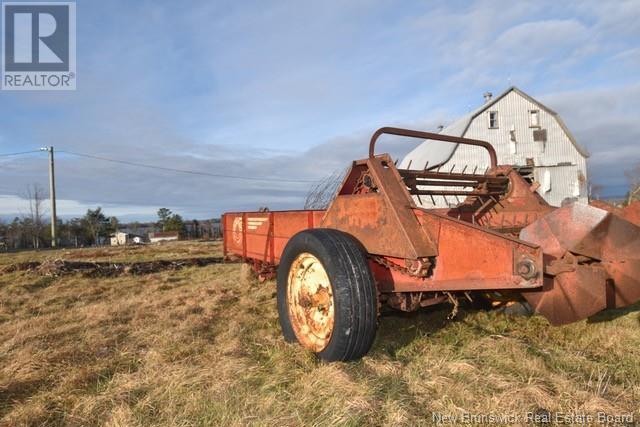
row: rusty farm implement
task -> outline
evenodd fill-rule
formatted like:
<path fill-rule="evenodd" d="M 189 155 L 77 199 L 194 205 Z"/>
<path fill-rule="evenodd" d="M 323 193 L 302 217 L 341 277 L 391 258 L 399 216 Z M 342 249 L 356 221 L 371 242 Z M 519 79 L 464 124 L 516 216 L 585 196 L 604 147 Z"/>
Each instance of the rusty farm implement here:
<path fill-rule="evenodd" d="M 495 151 L 489 142 L 396 128 L 381 128 L 371 138 L 368 158 L 354 161 L 327 210 L 225 213 L 223 219 L 225 256 L 237 256 L 248 262 L 263 279 L 277 277 L 277 296 L 280 321 L 285 339 L 298 342 L 325 360 L 349 360 L 361 357 L 369 350 L 375 337 L 379 308 L 383 303 L 406 312 L 475 294 L 521 297 L 555 326 L 586 318 L 608 308 L 624 307 L 640 300 L 640 231 L 635 210 L 626 213 L 578 203 L 556 208 L 550 206 L 535 192 L 536 184 L 526 181 L 513 167 L 498 165 Z M 481 173 L 455 173 L 436 170 L 397 169 L 389 154 L 375 154 L 376 141 L 383 134 L 475 145 L 486 149 L 492 167 Z M 426 209 L 418 207 L 414 199 L 454 195 L 460 202 L 456 207 L 444 209 Z"/>

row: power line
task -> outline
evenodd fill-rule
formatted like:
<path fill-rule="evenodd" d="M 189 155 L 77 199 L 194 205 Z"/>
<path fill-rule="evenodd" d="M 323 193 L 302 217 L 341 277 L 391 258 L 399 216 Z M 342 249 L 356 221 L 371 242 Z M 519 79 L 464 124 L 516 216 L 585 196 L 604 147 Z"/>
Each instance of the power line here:
<path fill-rule="evenodd" d="M 246 180 L 250 181 L 271 182 L 300 183 L 316 183 L 318 180 L 286 179 L 250 177 L 234 175 L 218 174 L 182 169 L 172 168 L 146 164 L 97 156 L 93 155 L 62 150 L 58 150 L 58 152 L 77 156 L 115 163 L 123 164 L 131 166 L 142 167 L 152 169 L 196 175 L 207 176 L 219 178 L 234 179 Z"/>
<path fill-rule="evenodd" d="M 18 152 L 14 153 L 10 153 L 0 154 L 0 158 L 1 157 L 17 156 L 34 153 L 39 153 L 42 151 L 40 150 L 30 150 L 32 151 Z"/>

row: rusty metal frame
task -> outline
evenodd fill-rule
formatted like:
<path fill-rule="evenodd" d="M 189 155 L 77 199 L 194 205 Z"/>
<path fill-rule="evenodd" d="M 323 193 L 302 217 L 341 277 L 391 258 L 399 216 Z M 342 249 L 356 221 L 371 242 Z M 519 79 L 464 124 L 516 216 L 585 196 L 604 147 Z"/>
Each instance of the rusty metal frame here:
<path fill-rule="evenodd" d="M 550 206 L 536 193 L 537 185 L 527 181 L 511 166 L 498 166 L 496 152 L 488 142 L 425 132 L 385 127 L 374 132 L 369 145 L 369 158 L 353 162 L 327 211 L 236 212 L 222 215 L 224 256 L 234 254 L 251 263 L 262 278 L 272 278 L 286 243 L 297 232 L 318 226 L 341 230 L 357 239 L 369 255 L 369 263 L 380 294 L 397 306 L 408 309 L 443 301 L 442 293 L 463 293 L 470 291 L 516 290 L 553 324 L 561 324 L 585 318 L 607 307 L 623 307 L 640 299 L 640 201 L 624 209 L 607 206 L 570 205 L 557 209 Z M 388 154 L 375 155 L 377 139 L 384 134 L 443 141 L 483 147 L 489 154 L 492 167 L 481 174 L 434 170 L 398 170 Z M 455 208 L 425 209 L 417 207 L 412 197 L 422 195 L 466 196 Z M 464 191 L 447 189 L 456 186 L 472 188 Z M 436 188 L 422 191 L 418 186 Z"/>
<path fill-rule="evenodd" d="M 418 131 L 392 127 L 383 127 L 376 131 L 371 138 L 369 146 L 369 158 L 375 158 L 375 146 L 378 139 L 381 135 L 386 134 L 414 138 L 436 140 L 468 145 L 478 146 L 483 148 L 488 152 L 490 157 L 491 167 L 497 167 L 497 155 L 493 146 L 485 141 L 466 138 L 428 132 Z"/>
<path fill-rule="evenodd" d="M 421 226 L 412 210 L 416 207 L 389 155 L 383 155 L 355 162 L 326 212 L 322 222 L 322 227 L 333 228 L 349 233 L 361 242 L 369 253 L 411 259 L 423 258 L 437 255 L 437 248 L 427 233 L 423 232 Z M 349 185 L 354 179 L 354 175 L 363 171 L 370 174 L 375 190 L 361 194 L 352 194 Z"/>

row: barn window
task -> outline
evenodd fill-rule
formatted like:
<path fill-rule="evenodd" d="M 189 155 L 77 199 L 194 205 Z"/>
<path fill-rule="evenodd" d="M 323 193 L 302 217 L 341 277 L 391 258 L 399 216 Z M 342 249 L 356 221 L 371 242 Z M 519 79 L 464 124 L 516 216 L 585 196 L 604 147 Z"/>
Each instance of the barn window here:
<path fill-rule="evenodd" d="M 534 129 L 533 132 L 533 137 L 534 141 L 538 143 L 540 153 L 544 153 L 545 151 L 547 139 L 547 130 L 545 129 Z"/>
<path fill-rule="evenodd" d="M 531 110 L 530 113 L 530 127 L 534 127 L 536 128 L 540 127 L 540 123 L 539 110 Z"/>
<path fill-rule="evenodd" d="M 493 129 L 497 129 L 498 127 L 498 112 L 496 111 L 490 111 L 489 114 L 489 128 Z"/>

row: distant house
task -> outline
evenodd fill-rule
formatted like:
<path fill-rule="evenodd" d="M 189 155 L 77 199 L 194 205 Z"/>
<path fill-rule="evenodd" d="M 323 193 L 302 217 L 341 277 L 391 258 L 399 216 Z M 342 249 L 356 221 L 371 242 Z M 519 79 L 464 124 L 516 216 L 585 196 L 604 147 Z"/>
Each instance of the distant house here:
<path fill-rule="evenodd" d="M 110 235 L 110 240 L 111 246 L 121 246 L 131 244 L 141 244 L 145 242 L 142 236 L 135 235 L 131 233 L 123 232 L 117 232 Z"/>
<path fill-rule="evenodd" d="M 523 176 L 540 184 L 537 191 L 550 205 L 559 206 L 567 199 L 583 202 L 588 202 L 586 158 L 590 155 L 575 139 L 557 113 L 517 88 L 513 86 L 495 98 L 489 93 L 485 93 L 485 103 L 477 109 L 455 121 L 438 132 L 443 134 L 487 141 L 492 144 L 497 153 L 499 165 L 515 165 Z M 439 141 L 425 141 L 406 156 L 399 165 L 403 169 L 434 169 L 440 167 L 444 171 L 450 172 L 483 173 L 489 166 L 489 155 L 480 147 L 461 145 Z M 447 207 L 457 205 L 460 201 L 454 196 L 439 196 L 432 199 L 423 197 L 415 202 L 424 207 Z"/>
<path fill-rule="evenodd" d="M 177 232 L 152 232 L 148 234 L 149 238 L 150 243 L 156 243 L 164 241 L 174 241 L 179 240 L 179 233 Z"/>

